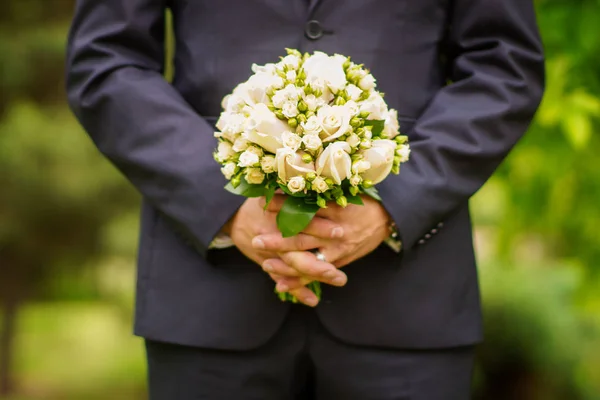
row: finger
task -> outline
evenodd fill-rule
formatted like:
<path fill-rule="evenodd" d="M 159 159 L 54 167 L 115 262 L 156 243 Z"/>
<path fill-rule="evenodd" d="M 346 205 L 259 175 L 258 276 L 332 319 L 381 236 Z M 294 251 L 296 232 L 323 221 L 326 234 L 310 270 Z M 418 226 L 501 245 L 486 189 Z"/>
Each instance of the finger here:
<path fill-rule="evenodd" d="M 289 266 L 286 263 L 279 259 L 268 259 L 263 262 L 261 266 L 265 272 L 284 278 L 296 277 L 300 277 L 301 275 L 296 269 Z"/>
<path fill-rule="evenodd" d="M 310 277 L 323 282 L 338 286 L 341 286 L 346 283 L 347 279 L 346 274 L 345 274 L 330 263 L 318 260 L 314 253 L 304 251 L 302 252 L 289 252 L 280 254 L 282 261 L 289 266 L 297 270 L 301 276 Z"/>
<path fill-rule="evenodd" d="M 354 249 L 354 246 L 347 244 L 342 241 L 338 242 L 334 241 L 330 241 L 323 246 L 319 247 L 318 250 L 323 256 L 325 261 L 339 268 L 338 261 L 351 256 L 351 250 L 349 249 Z"/>
<path fill-rule="evenodd" d="M 310 223 L 303 231 L 303 233 L 319 238 L 326 239 L 341 239 L 344 235 L 344 231 L 343 227 L 339 224 L 329 219 L 318 217 L 314 217 Z"/>
<path fill-rule="evenodd" d="M 284 278 L 277 281 L 277 285 L 276 287 L 277 291 L 283 292 L 287 291 L 291 292 L 292 291 L 303 287 L 315 281 L 311 279 L 307 278 Z M 344 286 L 342 285 L 336 285 L 339 286 Z"/>
<path fill-rule="evenodd" d="M 290 266 L 280 259 L 268 259 L 263 264 L 263 270 L 269 274 L 277 283 L 281 282 L 287 285 L 287 289 L 281 291 L 285 291 L 303 286 L 313 281 L 317 281 L 334 286 L 344 286 L 347 282 L 347 278 L 345 274 L 335 268 L 330 268 L 329 271 L 319 275 L 314 275 L 300 274 L 297 269 Z"/>
<path fill-rule="evenodd" d="M 338 268 L 343 268 L 343 267 L 348 265 L 357 259 L 357 258 L 352 255 L 350 255 L 345 257 L 344 257 L 334 262 L 334 265 Z"/>
<path fill-rule="evenodd" d="M 313 291 L 304 286 L 311 282 L 311 280 L 307 278 L 296 278 L 286 279 L 282 284 L 282 277 L 274 274 L 269 274 L 272 279 L 276 282 L 276 290 L 279 292 L 285 292 L 289 291 L 291 295 L 295 296 L 298 301 L 308 306 L 314 307 L 318 304 L 319 300 Z"/>
<path fill-rule="evenodd" d="M 309 288 L 305 287 L 300 288 L 289 291 L 291 292 L 289 293 L 296 297 L 299 302 L 310 307 L 314 307 L 318 305 L 319 301 L 318 297 Z"/>
<path fill-rule="evenodd" d="M 281 291 L 282 292 L 294 290 L 303 287 L 314 281 L 312 279 L 304 277 L 294 278 L 286 277 L 273 274 L 269 274 L 275 282 L 277 286 L 276 287 L 277 291 Z"/>
<path fill-rule="evenodd" d="M 322 239 L 302 233 L 293 237 L 285 238 L 279 233 L 272 233 L 270 234 L 265 234 L 257 236 L 252 240 L 252 245 L 255 249 L 279 252 L 299 251 L 315 249 L 325 245 Z"/>
<path fill-rule="evenodd" d="M 323 208 L 319 209 L 316 215 L 320 217 L 328 219 L 339 220 L 340 218 L 340 213 L 347 209 L 345 209 L 338 205 L 333 202 L 328 202 L 326 208 Z"/>

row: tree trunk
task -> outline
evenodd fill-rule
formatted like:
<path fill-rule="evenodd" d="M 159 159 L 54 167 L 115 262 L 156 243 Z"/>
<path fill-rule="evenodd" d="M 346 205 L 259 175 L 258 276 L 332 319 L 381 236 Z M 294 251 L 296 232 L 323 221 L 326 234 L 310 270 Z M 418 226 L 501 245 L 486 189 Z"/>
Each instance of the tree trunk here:
<path fill-rule="evenodd" d="M 0 398 L 7 397 L 13 390 L 11 378 L 12 372 L 12 358 L 14 347 L 13 347 L 16 331 L 16 323 L 18 308 L 18 302 L 16 301 L 6 299 L 2 307 L 4 314 L 0 334 Z"/>

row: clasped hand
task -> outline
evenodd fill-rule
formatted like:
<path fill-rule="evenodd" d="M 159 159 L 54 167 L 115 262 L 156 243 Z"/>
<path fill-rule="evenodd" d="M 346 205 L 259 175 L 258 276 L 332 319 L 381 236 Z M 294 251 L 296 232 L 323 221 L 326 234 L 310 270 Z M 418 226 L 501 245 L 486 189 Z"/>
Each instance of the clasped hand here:
<path fill-rule="evenodd" d="M 264 211 L 265 198 L 248 199 L 240 209 L 230 224 L 230 236 L 239 250 L 262 267 L 277 284 L 276 289 L 281 292 L 291 292 L 300 302 L 313 307 L 318 304 L 318 298 L 305 285 L 313 281 L 317 281 L 336 286 L 345 286 L 348 277 L 340 268 L 368 254 L 377 248 L 389 234 L 389 216 L 381 204 L 370 197 L 363 196 L 364 206 L 349 205 L 345 209 L 335 204 L 320 210 L 306 229 L 298 235 L 290 238 L 283 238 L 276 225 L 276 215 L 285 200 L 284 195 L 276 195 Z M 311 250 L 318 249 L 325 257 L 327 262 L 319 261 Z"/>

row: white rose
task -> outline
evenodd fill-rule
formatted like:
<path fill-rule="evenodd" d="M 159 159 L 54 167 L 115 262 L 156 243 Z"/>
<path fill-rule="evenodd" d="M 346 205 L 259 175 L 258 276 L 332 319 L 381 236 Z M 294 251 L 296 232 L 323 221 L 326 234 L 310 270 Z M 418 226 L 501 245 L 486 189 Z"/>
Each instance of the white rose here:
<path fill-rule="evenodd" d="M 294 133 L 290 132 L 284 132 L 282 136 L 282 142 L 284 146 L 294 151 L 296 151 L 299 149 L 302 142 L 302 138 L 298 135 Z"/>
<path fill-rule="evenodd" d="M 346 74 L 343 67 L 346 58 L 340 57 L 330 57 L 321 52 L 316 52 L 304 62 L 303 67 L 306 73 L 307 78 L 306 81 L 311 82 L 315 80 L 324 80 L 328 88 L 334 93 L 336 93 L 340 90 L 344 89 L 347 83 Z"/>
<path fill-rule="evenodd" d="M 369 161 L 364 160 L 361 160 L 354 162 L 352 166 L 352 172 L 355 174 L 360 174 L 370 169 L 371 165 Z"/>
<path fill-rule="evenodd" d="M 301 123 L 301 126 L 303 131 L 305 135 L 318 135 L 321 131 L 321 125 L 318 118 L 315 116 L 310 116 L 306 121 Z"/>
<path fill-rule="evenodd" d="M 334 142 L 329 145 L 319 156 L 316 163 L 317 170 L 317 174 L 330 178 L 338 185 L 345 179 L 351 175 L 351 169 L 352 161 L 349 153 L 351 149 L 347 142 Z"/>
<path fill-rule="evenodd" d="M 279 63 L 295 70 L 296 69 L 298 69 L 301 60 L 300 59 L 297 55 L 290 54 L 286 56 Z"/>
<path fill-rule="evenodd" d="M 238 85 L 233 91 L 233 95 L 242 98 L 246 104 L 252 106 L 259 103 L 268 103 L 269 99 L 267 95 L 267 92 L 270 86 L 267 82 L 273 79 L 273 75 L 263 74 L 257 74 L 251 76 L 247 81 Z"/>
<path fill-rule="evenodd" d="M 362 94 L 362 90 L 360 88 L 353 84 L 349 84 L 345 89 L 350 99 L 355 101 L 359 99 Z"/>
<path fill-rule="evenodd" d="M 358 115 L 360 112 L 360 108 L 358 104 L 354 101 L 352 100 L 350 100 L 346 102 L 343 107 L 345 107 L 348 111 L 352 117 Z"/>
<path fill-rule="evenodd" d="M 247 121 L 245 136 L 247 140 L 260 146 L 271 153 L 276 153 L 277 149 L 282 148 L 281 138 L 283 133 L 289 130 L 288 124 L 278 119 L 276 115 L 267 108 L 266 104 L 258 104 L 253 107 L 250 116 Z"/>
<path fill-rule="evenodd" d="M 367 75 L 367 74 L 366 70 L 359 66 L 353 63 L 352 63 L 348 70 L 348 78 L 352 80 L 357 80 L 359 81 Z"/>
<path fill-rule="evenodd" d="M 322 142 L 320 138 L 317 134 L 307 134 L 302 137 L 302 141 L 306 150 L 313 151 L 313 152 L 319 150 L 322 146 Z"/>
<path fill-rule="evenodd" d="M 246 181 L 250 184 L 262 184 L 265 178 L 265 175 L 260 168 L 247 168 L 246 171 L 245 177 Z"/>
<path fill-rule="evenodd" d="M 221 102 L 221 106 L 223 110 L 227 110 L 229 101 L 232 96 L 232 94 L 225 95 Z"/>
<path fill-rule="evenodd" d="M 337 53 L 333 55 L 332 58 L 339 62 L 339 63 L 343 65 L 347 60 L 348 62 L 348 57 L 344 56 L 345 55 L 337 54 Z"/>
<path fill-rule="evenodd" d="M 306 83 L 314 90 L 322 93 L 317 99 L 317 106 L 330 103 L 334 99 L 334 95 L 327 85 L 325 81 L 318 78 L 318 77 L 314 77 L 309 81 L 307 77 Z"/>
<path fill-rule="evenodd" d="M 282 89 L 276 91 L 271 99 L 274 106 L 281 109 L 286 102 L 297 102 L 301 95 L 301 89 L 292 84 L 288 84 L 287 86 Z"/>
<path fill-rule="evenodd" d="M 369 91 L 374 89 L 376 85 L 376 81 L 372 74 L 368 74 L 363 77 L 360 80 L 358 85 L 361 89 Z"/>
<path fill-rule="evenodd" d="M 326 192 L 329 188 L 329 187 L 324 178 L 319 176 L 318 176 L 312 181 L 311 185 L 313 190 L 314 190 L 318 193 L 322 193 Z"/>
<path fill-rule="evenodd" d="M 235 113 L 240 113 L 246 104 L 246 103 L 243 97 L 237 94 L 231 94 L 226 96 L 225 96 L 222 102 L 222 108 L 228 112 Z"/>
<path fill-rule="evenodd" d="M 360 153 L 363 155 L 363 159 L 371 164 L 371 168 L 366 171 L 361 175 L 363 179 L 372 181 L 374 185 L 384 180 L 389 174 L 393 166 L 396 144 L 393 140 L 385 139 L 381 139 L 379 140 L 373 140 L 371 149 L 364 150 Z"/>
<path fill-rule="evenodd" d="M 258 164 L 260 159 L 258 155 L 251 151 L 245 150 L 240 156 L 238 162 L 238 166 L 243 167 L 250 167 L 255 165 Z"/>
<path fill-rule="evenodd" d="M 256 146 L 249 146 L 246 151 L 250 152 L 257 155 L 259 158 L 263 156 L 264 154 L 263 150 L 260 148 Z"/>
<path fill-rule="evenodd" d="M 283 79 L 279 75 L 267 72 L 260 72 L 251 76 L 243 85 L 245 85 L 245 90 L 251 91 L 251 98 L 255 100 L 262 100 L 259 102 L 265 102 L 263 95 L 268 91 L 272 89 L 279 89 L 283 87 L 284 83 Z M 253 103 L 246 101 L 249 105 L 253 105 Z"/>
<path fill-rule="evenodd" d="M 272 173 L 276 171 L 276 159 L 275 157 L 270 155 L 265 155 L 267 156 L 262 157 L 260 161 L 263 172 L 268 173 Z"/>
<path fill-rule="evenodd" d="M 346 142 L 353 148 L 355 148 L 359 146 L 361 141 L 359 136 L 357 134 L 353 133 L 346 139 Z"/>
<path fill-rule="evenodd" d="M 286 101 L 287 100 L 285 94 L 283 90 L 277 90 L 273 95 L 271 99 L 273 106 L 274 106 L 278 108 L 282 108 Z"/>
<path fill-rule="evenodd" d="M 235 163 L 231 162 L 226 164 L 221 168 L 221 171 L 227 180 L 230 180 L 233 176 L 235 174 L 236 170 L 237 167 Z"/>
<path fill-rule="evenodd" d="M 387 106 L 380 94 L 376 92 L 372 92 L 368 99 L 360 103 L 360 111 L 369 113 L 367 119 L 372 120 L 380 120 L 384 118 L 387 113 Z"/>
<path fill-rule="evenodd" d="M 282 110 L 282 112 L 286 118 L 292 118 L 296 117 L 299 113 L 297 102 L 288 101 L 283 105 Z"/>
<path fill-rule="evenodd" d="M 304 178 L 300 176 L 296 176 L 296 177 L 291 178 L 287 185 L 287 186 L 290 191 L 290 192 L 295 193 L 299 192 L 305 189 L 306 183 L 305 179 Z"/>
<path fill-rule="evenodd" d="M 272 63 L 268 63 L 264 65 L 252 64 L 251 68 L 254 73 L 267 73 L 273 75 L 277 74 L 276 73 L 276 65 Z"/>
<path fill-rule="evenodd" d="M 320 101 L 319 103 L 318 99 L 312 94 L 308 95 L 305 95 L 303 100 L 307 105 L 309 111 L 315 111 L 319 105 Z"/>
<path fill-rule="evenodd" d="M 277 150 L 276 159 L 278 176 L 281 181 L 285 183 L 289 181 L 292 178 L 298 176 L 304 176 L 310 172 L 315 172 L 315 168 L 314 163 L 306 163 L 302 160 L 302 156 L 307 153 L 301 152 L 296 152 L 288 148 L 281 148 Z"/>
<path fill-rule="evenodd" d="M 391 108 L 386 115 L 385 120 L 383 132 L 386 138 L 392 139 L 397 136 L 400 132 L 399 131 L 399 124 L 398 120 L 397 111 Z"/>
<path fill-rule="evenodd" d="M 357 186 L 362 182 L 362 178 L 358 175 L 352 175 L 354 176 L 350 177 L 349 181 L 352 186 Z"/>
<path fill-rule="evenodd" d="M 217 155 L 220 160 L 224 161 L 236 154 L 232 147 L 233 147 L 231 143 L 225 141 L 221 141 L 218 145 L 217 151 Z"/>
<path fill-rule="evenodd" d="M 232 149 L 236 152 L 240 152 L 244 151 L 248 148 L 249 144 L 249 141 L 243 137 L 238 137 L 235 141 L 232 147 Z"/>
<path fill-rule="evenodd" d="M 288 81 L 295 82 L 297 75 L 296 71 L 292 70 L 288 70 L 286 74 L 286 78 Z"/>
<path fill-rule="evenodd" d="M 243 114 L 234 113 L 230 112 L 222 112 L 216 124 L 216 127 L 220 132 L 214 135 L 217 137 L 222 137 L 230 141 L 230 142 L 234 142 L 236 138 L 244 129 L 245 118 Z"/>
<path fill-rule="evenodd" d="M 343 106 L 322 106 L 317 113 L 317 117 L 321 125 L 322 130 L 321 135 L 323 142 L 329 142 L 334 140 L 345 134 L 351 129 L 350 122 L 351 117 L 348 109 Z"/>
<path fill-rule="evenodd" d="M 409 145 L 402 145 L 396 150 L 396 154 L 401 157 L 400 158 L 400 162 L 405 162 L 409 160 L 411 150 L 410 149 Z"/>

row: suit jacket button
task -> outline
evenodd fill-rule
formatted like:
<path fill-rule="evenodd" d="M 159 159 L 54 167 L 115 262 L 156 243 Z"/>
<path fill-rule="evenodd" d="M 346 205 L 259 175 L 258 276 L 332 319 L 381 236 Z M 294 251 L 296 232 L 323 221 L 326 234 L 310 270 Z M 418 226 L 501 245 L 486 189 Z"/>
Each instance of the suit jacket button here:
<path fill-rule="evenodd" d="M 310 20 L 312 21 L 308 21 L 305 27 L 305 31 L 306 37 L 312 40 L 316 40 L 323 36 L 323 30 L 321 25 L 319 21 L 315 20 Z"/>
<path fill-rule="evenodd" d="M 438 230 L 434 228 L 434 229 L 431 230 L 431 234 L 437 234 Z"/>
<path fill-rule="evenodd" d="M 445 223 L 442 222 L 438 223 L 437 227 L 440 228 L 441 228 L 445 225 L 443 224 Z"/>
<path fill-rule="evenodd" d="M 425 239 L 430 239 L 432 237 L 431 234 L 426 234 L 425 237 Z"/>
<path fill-rule="evenodd" d="M 422 245 L 426 243 L 427 242 L 423 239 L 420 239 L 418 242 L 419 245 Z"/>

